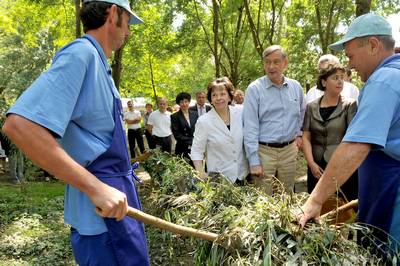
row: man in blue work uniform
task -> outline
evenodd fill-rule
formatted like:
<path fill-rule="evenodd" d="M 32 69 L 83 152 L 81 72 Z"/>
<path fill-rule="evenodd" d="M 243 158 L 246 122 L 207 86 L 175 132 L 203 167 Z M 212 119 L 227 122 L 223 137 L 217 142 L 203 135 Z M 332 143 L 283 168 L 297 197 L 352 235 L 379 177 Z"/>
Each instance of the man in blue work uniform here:
<path fill-rule="evenodd" d="M 359 206 L 358 221 L 368 224 L 374 228 L 375 242 L 389 244 L 382 248 L 384 252 L 394 253 L 398 252 L 398 241 L 400 241 L 400 85 L 400 55 L 394 53 L 394 43 L 391 26 L 385 19 L 370 12 L 355 19 L 343 39 L 329 46 L 334 50 L 345 50 L 346 55 L 349 59 L 349 66 L 355 69 L 365 83 L 359 98 L 359 107 L 356 115 L 350 124 L 344 139 L 333 155 L 316 187 L 303 207 L 303 214 L 299 215 L 299 222 L 303 227 L 308 220 L 319 216 L 322 204 L 330 195 L 348 179 L 355 170 L 359 167 Z M 365 239 L 360 239 L 363 243 Z"/>
<path fill-rule="evenodd" d="M 76 261 L 81 265 L 149 265 L 148 253 L 143 224 L 136 220 L 126 216 L 128 205 L 140 209 L 140 203 L 133 180 L 134 174 L 130 163 L 122 121 L 122 108 L 119 94 L 112 79 L 111 72 L 107 59 L 129 39 L 129 24 L 143 23 L 131 10 L 128 0 L 104 0 L 99 1 L 85 0 L 80 15 L 86 35 L 65 46 L 57 53 L 49 70 L 45 72 L 30 86 L 9 111 L 3 130 L 12 141 L 26 153 L 28 157 L 42 168 L 67 183 L 65 198 L 65 221 L 71 225 L 71 242 Z"/>

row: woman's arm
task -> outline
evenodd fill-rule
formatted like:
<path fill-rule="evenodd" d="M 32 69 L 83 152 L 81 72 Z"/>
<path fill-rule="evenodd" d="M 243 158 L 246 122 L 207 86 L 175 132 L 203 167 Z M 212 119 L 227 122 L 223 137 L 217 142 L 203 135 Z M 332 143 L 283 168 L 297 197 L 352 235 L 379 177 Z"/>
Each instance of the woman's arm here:
<path fill-rule="evenodd" d="M 303 142 L 303 152 L 305 156 L 308 165 L 314 177 L 319 178 L 321 177 L 323 173 L 323 169 L 314 161 L 312 151 L 311 136 L 311 132 L 309 131 L 304 131 L 303 134 L 302 138 Z"/>
<path fill-rule="evenodd" d="M 203 161 L 204 157 L 205 157 L 208 134 L 208 131 L 205 124 L 204 123 L 204 119 L 202 119 L 197 122 L 195 130 L 194 135 L 190 156 L 192 160 L 196 170 L 200 173 L 200 177 L 205 177 L 206 173 L 204 172 Z"/>
<path fill-rule="evenodd" d="M 196 170 L 199 174 L 199 177 L 203 179 L 207 177 L 207 175 L 204 170 L 203 160 L 193 160 L 193 163 Z"/>

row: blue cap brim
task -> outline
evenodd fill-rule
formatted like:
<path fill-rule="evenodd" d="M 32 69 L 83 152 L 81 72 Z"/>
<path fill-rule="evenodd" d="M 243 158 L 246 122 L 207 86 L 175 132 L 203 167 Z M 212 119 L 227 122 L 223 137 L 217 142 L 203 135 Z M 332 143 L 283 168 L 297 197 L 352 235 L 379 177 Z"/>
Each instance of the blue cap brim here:
<path fill-rule="evenodd" d="M 141 18 L 131 11 L 127 11 L 131 14 L 130 15 L 129 25 L 137 24 L 141 24 L 145 22 L 141 19 Z"/>
<path fill-rule="evenodd" d="M 344 45 L 345 43 L 350 41 L 356 38 L 352 37 L 347 37 L 346 39 L 346 37 L 334 43 L 329 45 L 328 48 L 335 51 L 340 51 L 344 49 Z"/>

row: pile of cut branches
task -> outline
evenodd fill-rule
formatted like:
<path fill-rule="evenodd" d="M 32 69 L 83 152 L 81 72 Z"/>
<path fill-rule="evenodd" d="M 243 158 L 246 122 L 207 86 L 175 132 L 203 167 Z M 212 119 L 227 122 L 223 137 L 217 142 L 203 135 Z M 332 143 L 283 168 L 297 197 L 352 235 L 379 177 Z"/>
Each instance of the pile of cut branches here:
<path fill-rule="evenodd" d="M 357 224 L 345 224 L 339 227 L 327 224 L 310 224 L 305 230 L 301 230 L 295 222 L 295 210 L 304 203 L 307 194 L 295 194 L 277 193 L 273 196 L 269 196 L 252 186 L 235 186 L 226 181 L 222 176 L 205 181 L 200 180 L 193 169 L 181 158 L 158 152 L 157 151 L 142 164 L 152 177 L 151 188 L 151 193 L 142 196 L 147 206 L 153 206 L 145 211 L 174 223 L 208 231 L 219 234 L 218 240 L 213 243 L 201 240 L 191 239 L 189 247 L 193 249 L 194 258 L 192 263 L 199 265 L 279 265 L 287 264 L 300 265 L 315 264 L 340 265 L 379 264 L 383 263 L 382 259 L 375 255 L 373 250 L 366 249 L 356 244 L 355 239 L 358 231 L 365 231 L 369 229 Z M 169 254 L 179 253 L 183 243 L 174 247 L 180 241 L 169 241 Z"/>

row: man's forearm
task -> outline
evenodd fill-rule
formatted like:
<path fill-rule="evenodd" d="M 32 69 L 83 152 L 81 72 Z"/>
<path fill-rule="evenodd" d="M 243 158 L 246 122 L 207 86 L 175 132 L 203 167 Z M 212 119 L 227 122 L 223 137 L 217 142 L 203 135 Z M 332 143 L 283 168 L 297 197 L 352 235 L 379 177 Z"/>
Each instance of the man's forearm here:
<path fill-rule="evenodd" d="M 55 139 L 48 130 L 18 115 L 10 115 L 7 119 L 3 127 L 3 131 L 27 156 L 30 159 L 40 167 L 44 169 L 58 178 L 90 195 L 94 191 L 96 186 L 100 181 L 94 176 L 70 157 L 59 145 Z"/>
<path fill-rule="evenodd" d="M 140 123 L 141 119 L 139 118 L 137 119 L 125 119 L 126 123 L 129 124 L 136 124 Z"/>
<path fill-rule="evenodd" d="M 357 170 L 368 154 L 371 148 L 371 144 L 364 143 L 342 142 L 338 147 L 332 156 L 320 180 L 310 196 L 311 200 L 322 205 L 327 199 L 331 195 L 336 191 L 337 187 L 339 187 Z"/>

